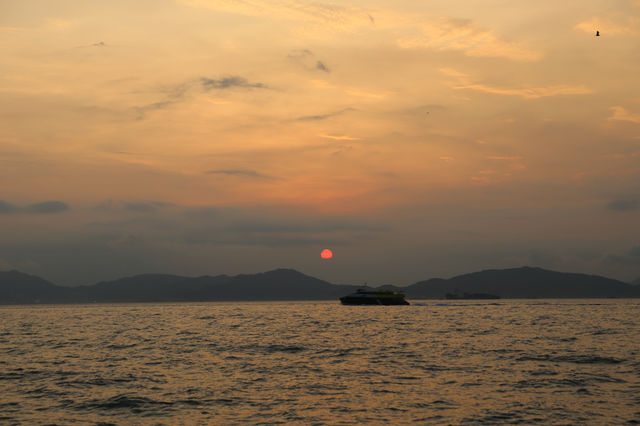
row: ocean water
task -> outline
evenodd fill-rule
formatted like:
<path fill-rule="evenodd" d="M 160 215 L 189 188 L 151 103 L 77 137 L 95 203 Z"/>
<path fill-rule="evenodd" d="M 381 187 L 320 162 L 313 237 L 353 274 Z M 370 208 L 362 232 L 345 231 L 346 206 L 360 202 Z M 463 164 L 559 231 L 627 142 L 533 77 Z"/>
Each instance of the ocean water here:
<path fill-rule="evenodd" d="M 0 424 L 37 424 L 356 424 L 364 422 L 399 424 L 519 423 L 596 424 L 640 423 L 640 299 L 612 300 L 519 300 L 443 302 L 426 301 L 408 306 L 342 306 L 337 302 L 4 306 L 0 308 Z"/>

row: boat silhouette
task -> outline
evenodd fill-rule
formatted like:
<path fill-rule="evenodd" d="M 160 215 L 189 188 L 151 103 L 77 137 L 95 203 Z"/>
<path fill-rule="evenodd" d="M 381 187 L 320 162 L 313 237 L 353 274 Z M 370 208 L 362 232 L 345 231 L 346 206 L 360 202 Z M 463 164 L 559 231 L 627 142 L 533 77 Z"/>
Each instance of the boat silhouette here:
<path fill-rule="evenodd" d="M 404 294 L 390 290 L 362 289 L 357 289 L 355 292 L 340 298 L 341 303 L 344 305 L 409 305 L 409 302 L 405 300 Z"/>

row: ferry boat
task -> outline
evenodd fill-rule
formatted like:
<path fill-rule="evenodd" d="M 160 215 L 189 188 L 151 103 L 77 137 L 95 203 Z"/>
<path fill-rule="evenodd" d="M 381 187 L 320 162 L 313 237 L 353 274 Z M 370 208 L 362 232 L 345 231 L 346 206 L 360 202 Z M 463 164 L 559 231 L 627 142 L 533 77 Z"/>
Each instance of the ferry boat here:
<path fill-rule="evenodd" d="M 344 305 L 409 305 L 409 302 L 406 301 L 403 293 L 395 292 L 391 290 L 363 289 L 358 289 L 357 291 L 346 296 L 340 298 L 341 303 Z"/>

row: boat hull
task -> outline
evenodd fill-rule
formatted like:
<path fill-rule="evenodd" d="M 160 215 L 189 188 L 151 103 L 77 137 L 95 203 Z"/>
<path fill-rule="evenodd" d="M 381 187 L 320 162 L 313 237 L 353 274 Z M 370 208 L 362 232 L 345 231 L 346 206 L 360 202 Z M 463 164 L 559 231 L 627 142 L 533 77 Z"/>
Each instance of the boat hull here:
<path fill-rule="evenodd" d="M 366 297 L 354 297 L 346 296 L 339 299 L 343 305 L 383 305 L 387 306 L 392 305 L 410 305 L 404 298 Z"/>

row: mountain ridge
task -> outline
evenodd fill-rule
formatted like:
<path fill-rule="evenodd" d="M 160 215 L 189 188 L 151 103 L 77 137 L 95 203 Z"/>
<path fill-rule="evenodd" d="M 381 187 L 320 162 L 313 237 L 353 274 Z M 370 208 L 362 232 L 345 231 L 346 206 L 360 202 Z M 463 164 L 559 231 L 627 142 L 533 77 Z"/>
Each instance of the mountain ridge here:
<path fill-rule="evenodd" d="M 288 268 L 282 268 L 254 274 L 225 275 L 190 277 L 167 274 L 142 274 L 75 287 L 62 287 L 36 276 L 16 271 L 0 271 L 0 304 L 57 303 L 92 303 L 218 301 L 333 300 L 363 286 L 331 283 Z M 448 279 L 436 278 L 420 281 L 405 287 L 386 285 L 378 287 L 404 292 L 409 299 L 443 299 L 446 293 L 487 293 L 499 295 L 503 298 L 585 298 L 640 297 L 640 286 L 596 275 L 560 272 L 525 266 L 520 268 L 490 269 L 459 275 Z"/>

